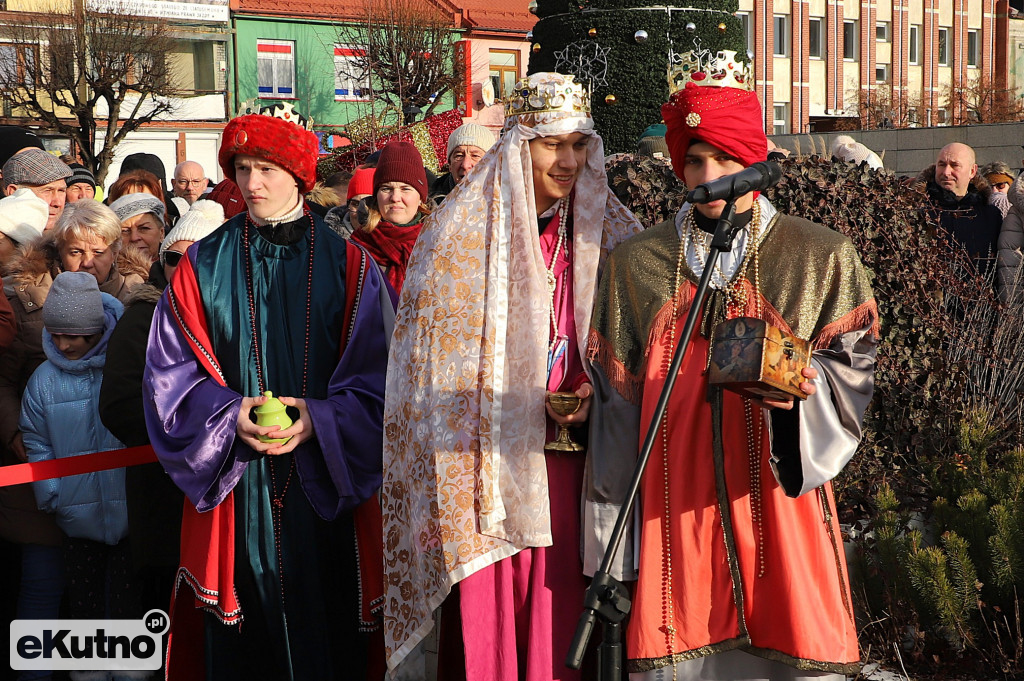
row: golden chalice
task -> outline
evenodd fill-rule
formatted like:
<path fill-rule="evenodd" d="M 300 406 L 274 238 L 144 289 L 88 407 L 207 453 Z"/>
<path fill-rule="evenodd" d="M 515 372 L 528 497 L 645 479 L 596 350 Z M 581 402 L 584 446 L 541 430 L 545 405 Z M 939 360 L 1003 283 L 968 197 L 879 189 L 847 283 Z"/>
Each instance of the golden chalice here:
<path fill-rule="evenodd" d="M 579 396 L 572 392 L 556 392 L 548 394 L 548 402 L 554 412 L 562 416 L 568 416 L 577 412 L 581 406 L 582 400 Z M 569 426 L 565 424 L 559 424 L 559 430 L 556 440 L 546 444 L 545 449 L 562 452 L 581 452 L 585 448 L 573 440 L 569 433 Z"/>

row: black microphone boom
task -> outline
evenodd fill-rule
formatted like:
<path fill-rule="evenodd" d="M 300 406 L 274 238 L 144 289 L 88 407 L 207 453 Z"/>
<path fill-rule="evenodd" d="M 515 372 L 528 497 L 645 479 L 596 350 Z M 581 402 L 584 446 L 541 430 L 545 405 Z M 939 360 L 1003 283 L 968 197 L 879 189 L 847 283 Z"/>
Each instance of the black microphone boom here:
<path fill-rule="evenodd" d="M 782 169 L 778 164 L 767 161 L 755 163 L 741 171 L 734 174 L 721 177 L 696 187 L 687 194 L 686 201 L 692 204 L 701 204 L 708 203 L 718 200 L 733 200 L 753 191 L 763 191 L 777 183 L 781 179 Z"/>

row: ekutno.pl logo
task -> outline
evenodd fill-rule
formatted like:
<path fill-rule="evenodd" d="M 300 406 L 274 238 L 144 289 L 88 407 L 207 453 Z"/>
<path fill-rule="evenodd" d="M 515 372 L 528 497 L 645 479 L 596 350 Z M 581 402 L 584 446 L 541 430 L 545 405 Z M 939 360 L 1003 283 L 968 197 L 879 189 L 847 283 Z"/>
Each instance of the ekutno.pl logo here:
<path fill-rule="evenodd" d="M 168 614 L 160 610 L 151 610 L 140 620 L 13 620 L 10 626 L 10 665 L 13 670 L 90 670 L 107 671 L 130 670 L 156 670 L 160 668 L 162 655 L 162 638 L 169 626 Z"/>

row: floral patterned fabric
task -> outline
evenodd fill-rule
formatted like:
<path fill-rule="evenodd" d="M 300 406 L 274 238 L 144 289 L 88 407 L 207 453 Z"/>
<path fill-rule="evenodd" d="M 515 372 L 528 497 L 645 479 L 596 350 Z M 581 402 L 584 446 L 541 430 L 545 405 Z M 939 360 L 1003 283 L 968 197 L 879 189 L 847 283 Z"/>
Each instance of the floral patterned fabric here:
<path fill-rule="evenodd" d="M 388 370 L 385 411 L 384 481 L 381 495 L 385 552 L 385 641 L 389 668 L 394 670 L 433 626 L 431 614 L 459 580 L 524 548 L 552 544 L 544 453 L 546 361 L 549 327 L 549 296 L 537 225 L 529 139 L 578 132 L 589 135 L 587 162 L 577 179 L 573 203 L 573 279 L 577 336 L 582 344 L 587 339 L 600 261 L 612 247 L 642 228 L 610 192 L 605 179 L 603 145 L 589 116 L 559 113 L 509 118 L 502 138 L 426 221 L 409 263 L 399 305 Z M 556 74 L 535 74 L 533 78 L 562 78 Z"/>

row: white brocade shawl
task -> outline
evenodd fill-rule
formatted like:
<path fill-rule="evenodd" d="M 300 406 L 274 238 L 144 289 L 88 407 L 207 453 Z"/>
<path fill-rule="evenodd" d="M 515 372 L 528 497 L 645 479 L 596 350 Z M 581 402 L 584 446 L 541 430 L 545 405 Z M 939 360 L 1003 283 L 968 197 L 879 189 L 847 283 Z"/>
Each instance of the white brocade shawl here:
<path fill-rule="evenodd" d="M 576 181 L 573 203 L 573 273 L 575 325 L 584 357 L 600 261 L 612 247 L 642 228 L 609 191 L 604 169 L 603 142 L 593 133 L 589 116 L 544 116 L 507 126 L 502 138 L 425 222 L 409 261 L 389 358 L 384 420 L 384 481 L 381 495 L 384 529 L 385 641 L 389 668 L 394 670 L 433 627 L 432 614 L 459 580 L 524 548 L 552 544 L 545 458 L 545 401 L 550 297 L 546 284 L 546 264 L 540 246 L 533 188 L 529 139 L 576 132 L 589 134 L 587 163 Z"/>

